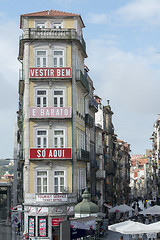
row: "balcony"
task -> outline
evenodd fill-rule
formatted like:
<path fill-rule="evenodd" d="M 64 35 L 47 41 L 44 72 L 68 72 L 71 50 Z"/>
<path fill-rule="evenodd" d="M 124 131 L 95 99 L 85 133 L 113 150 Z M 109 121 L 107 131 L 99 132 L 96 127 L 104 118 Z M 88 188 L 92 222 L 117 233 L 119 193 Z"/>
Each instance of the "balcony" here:
<path fill-rule="evenodd" d="M 83 74 L 81 70 L 77 70 L 76 73 L 76 80 L 85 88 L 88 93 L 89 90 L 89 84 L 87 79 L 84 74 Z"/>
<path fill-rule="evenodd" d="M 98 110 L 98 105 L 97 101 L 93 98 L 91 100 L 90 98 L 89 104 L 89 108 L 94 109 L 95 112 L 99 111 Z"/>
<path fill-rule="evenodd" d="M 99 179 L 105 179 L 105 170 L 98 170 L 96 173 L 96 178 Z"/>
<path fill-rule="evenodd" d="M 41 29 L 43 28 L 30 28 L 28 29 L 24 29 L 23 34 L 23 35 L 20 40 L 20 46 L 19 59 L 22 59 L 23 57 L 23 44 L 25 41 L 32 40 L 41 40 L 43 41 L 47 39 L 48 40 L 75 40 L 79 42 L 87 57 L 86 50 L 86 44 L 82 36 L 81 36 L 77 33 L 76 29 L 61 29 L 47 28 Z"/>
<path fill-rule="evenodd" d="M 89 162 L 89 151 L 88 151 L 81 149 L 77 149 L 77 160 L 79 160 Z"/>
<path fill-rule="evenodd" d="M 112 166 L 107 166 L 106 173 L 106 175 L 115 175 L 116 171 L 116 169 Z"/>
<path fill-rule="evenodd" d="M 96 154 L 99 155 L 103 155 L 103 146 L 99 145 L 97 146 L 96 144 Z"/>
<path fill-rule="evenodd" d="M 85 114 L 85 124 L 91 128 L 93 127 L 94 123 L 94 118 L 89 114 Z"/>
<path fill-rule="evenodd" d="M 113 135 L 114 133 L 114 131 L 113 127 L 110 126 L 106 128 L 106 134 L 109 135 Z"/>

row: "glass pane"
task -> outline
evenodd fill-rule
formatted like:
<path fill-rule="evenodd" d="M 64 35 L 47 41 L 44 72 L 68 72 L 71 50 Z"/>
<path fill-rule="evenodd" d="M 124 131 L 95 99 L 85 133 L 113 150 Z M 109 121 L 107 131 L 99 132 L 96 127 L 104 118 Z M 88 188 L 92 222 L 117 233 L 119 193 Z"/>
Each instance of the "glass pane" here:
<path fill-rule="evenodd" d="M 44 90 L 38 90 L 37 93 L 37 95 L 46 95 L 46 91 Z"/>
<path fill-rule="evenodd" d="M 47 183 L 47 178 L 43 178 L 43 185 L 45 185 L 46 187 Z"/>
<path fill-rule="evenodd" d="M 63 98 L 61 96 L 60 101 L 60 107 L 63 107 Z"/>
<path fill-rule="evenodd" d="M 46 55 L 46 51 L 37 51 L 37 55 L 40 56 L 45 56 Z"/>
<path fill-rule="evenodd" d="M 60 185 L 63 185 L 64 187 L 64 178 L 60 178 Z"/>
<path fill-rule="evenodd" d="M 38 130 L 37 133 L 37 135 L 46 135 L 46 131 L 40 130 Z"/>
<path fill-rule="evenodd" d="M 57 148 L 58 147 L 58 143 L 57 138 L 54 138 L 54 147 Z"/>
<path fill-rule="evenodd" d="M 62 149 L 64 146 L 64 139 L 62 138 L 60 138 L 60 143 Z"/>
<path fill-rule="evenodd" d="M 54 135 L 63 135 L 63 130 L 55 130 L 54 133 Z"/>
<path fill-rule="evenodd" d="M 46 107 L 46 98 L 44 96 L 43 101 L 43 107 Z"/>
<path fill-rule="evenodd" d="M 43 186 L 43 193 L 47 193 L 47 186 Z"/>
<path fill-rule="evenodd" d="M 57 67 L 57 58 L 54 58 L 53 62 L 54 60 L 54 67 Z"/>
<path fill-rule="evenodd" d="M 57 98 L 54 98 L 54 107 L 57 107 Z"/>
<path fill-rule="evenodd" d="M 41 178 L 37 178 L 37 185 L 41 185 Z"/>
<path fill-rule="evenodd" d="M 37 176 L 47 176 L 47 172 L 45 171 L 39 171 L 41 172 L 37 172 Z M 39 179 L 40 179 L 40 178 L 39 177 Z"/>
<path fill-rule="evenodd" d="M 54 93 L 54 95 L 63 95 L 63 91 L 61 90 L 55 90 Z"/>
<path fill-rule="evenodd" d="M 37 101 L 37 107 L 40 107 L 40 98 L 38 96 Z"/>
<path fill-rule="evenodd" d="M 37 138 L 37 147 L 40 148 L 41 146 L 41 139 L 39 138 Z"/>
<path fill-rule="evenodd" d="M 54 51 L 54 55 L 63 55 L 63 51 Z"/>
<path fill-rule="evenodd" d="M 41 193 L 41 186 L 37 186 L 37 192 L 40 193 Z"/>
<path fill-rule="evenodd" d="M 40 58 L 37 58 L 37 67 L 40 67 Z"/>
<path fill-rule="evenodd" d="M 43 67 L 46 67 L 46 58 L 43 58 Z"/>
<path fill-rule="evenodd" d="M 47 146 L 46 142 L 47 142 L 45 137 L 44 139 L 43 137 L 43 147 L 46 148 L 47 147 L 46 144 Z"/>
<path fill-rule="evenodd" d="M 53 174 L 58 175 L 64 175 L 64 171 L 55 171 L 55 173 Z"/>
<path fill-rule="evenodd" d="M 56 178 L 58 177 L 54 178 L 54 185 L 58 185 L 58 178 Z"/>
<path fill-rule="evenodd" d="M 60 58 L 60 67 L 63 67 L 63 58 Z"/>
<path fill-rule="evenodd" d="M 58 193 L 58 186 L 55 186 L 54 188 L 54 192 L 57 193 Z"/>
<path fill-rule="evenodd" d="M 60 192 L 64 192 L 64 186 L 60 186 Z"/>

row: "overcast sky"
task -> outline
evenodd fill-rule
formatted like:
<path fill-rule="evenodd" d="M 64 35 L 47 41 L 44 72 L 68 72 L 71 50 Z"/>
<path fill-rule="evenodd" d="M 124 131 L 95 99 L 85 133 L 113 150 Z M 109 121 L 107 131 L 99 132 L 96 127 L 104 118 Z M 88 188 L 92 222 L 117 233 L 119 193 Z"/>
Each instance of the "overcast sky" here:
<path fill-rule="evenodd" d="M 14 123 L 16 120 L 16 112 L 18 109 L 18 90 L 19 70 L 21 66 L 17 59 L 19 47 L 19 37 L 21 33 L 19 26 L 20 15 L 27 13 L 52 9 L 62 11 L 81 14 L 83 20 L 85 24 L 84 32 L 84 36 L 87 46 L 87 51 L 88 57 L 85 62 L 90 70 L 90 75 L 96 88 L 95 93 L 101 97 L 104 106 L 109 98 L 113 113 L 113 120 L 115 131 L 119 139 L 126 141 L 131 145 L 132 154 L 144 154 L 146 149 L 151 148 L 151 142 L 150 138 L 153 131 L 153 125 L 157 118 L 160 111 L 160 13 L 160 0 L 154 0 L 80 0 L 50 0 L 46 1 L 40 0 L 29 1 L 11 0 L 0 0 L 0 48 L 1 52 L 0 63 L 0 77 L 1 83 L 0 106 L 0 141 L 1 145 L 0 152 L 0 158 L 13 158 L 13 152 Z"/>

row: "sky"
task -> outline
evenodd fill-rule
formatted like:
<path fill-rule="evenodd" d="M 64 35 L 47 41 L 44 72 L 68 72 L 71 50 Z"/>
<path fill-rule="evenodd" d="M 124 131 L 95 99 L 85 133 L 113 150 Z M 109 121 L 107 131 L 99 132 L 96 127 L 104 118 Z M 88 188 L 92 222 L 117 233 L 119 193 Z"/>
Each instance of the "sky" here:
<path fill-rule="evenodd" d="M 152 145 L 150 140 L 153 130 L 153 125 L 157 119 L 160 112 L 160 13 L 160 0 L 154 0 L 80 0 L 49 0 L 45 1 L 41 0 L 30 0 L 26 1 L 14 0 L 0 0 L 0 50 L 1 54 L 0 61 L 0 78 L 1 82 L 0 107 L 0 158 L 12 158 L 14 145 L 14 124 L 17 118 L 18 102 L 18 90 L 19 70 L 21 66 L 17 59 L 19 48 L 19 38 L 22 33 L 20 29 L 20 15 L 22 14 L 47 10 L 51 9 L 73 13 L 80 14 L 85 24 L 83 32 L 87 47 L 87 52 L 88 58 L 84 61 L 90 70 L 89 74 L 94 83 L 95 93 L 101 97 L 105 106 L 110 99 L 110 105 L 114 113 L 113 120 L 115 131 L 119 139 L 123 140 L 131 145 L 131 154 L 144 154 L 146 149 L 150 149 Z"/>

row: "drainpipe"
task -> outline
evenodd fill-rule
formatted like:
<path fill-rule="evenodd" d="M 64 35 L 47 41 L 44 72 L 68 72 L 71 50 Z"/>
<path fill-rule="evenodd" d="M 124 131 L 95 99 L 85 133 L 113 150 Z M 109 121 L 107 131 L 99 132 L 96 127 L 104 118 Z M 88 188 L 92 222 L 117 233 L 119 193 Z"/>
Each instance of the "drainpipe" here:
<path fill-rule="evenodd" d="M 72 82 L 73 75 L 73 71 L 72 71 L 71 86 L 71 94 L 72 98 L 71 99 L 72 113 L 72 193 L 73 191 L 73 187 L 74 179 L 73 181 L 74 176 L 73 169 L 74 166 L 73 161 L 73 80 Z M 71 43 L 71 70 L 72 68 L 72 61 L 73 63 L 72 57 L 73 59 L 72 53 L 73 55 L 72 50 L 72 40 Z"/>

